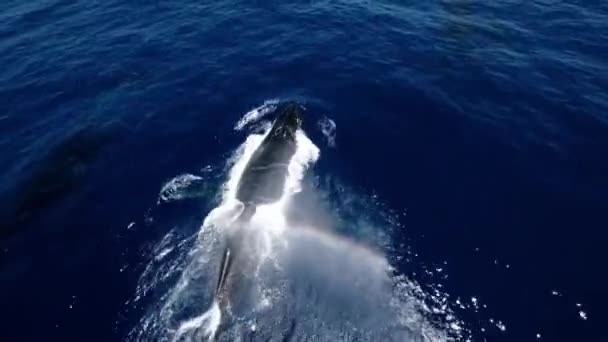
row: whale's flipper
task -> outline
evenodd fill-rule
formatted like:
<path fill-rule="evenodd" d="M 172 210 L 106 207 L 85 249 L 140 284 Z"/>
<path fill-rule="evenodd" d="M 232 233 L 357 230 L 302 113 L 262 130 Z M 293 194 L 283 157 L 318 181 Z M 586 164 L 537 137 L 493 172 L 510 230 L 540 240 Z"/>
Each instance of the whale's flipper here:
<path fill-rule="evenodd" d="M 236 245 L 237 241 L 234 240 L 238 237 L 227 235 L 225 242 L 226 245 L 223 252 L 215 292 L 215 298 L 220 299 L 222 295 L 222 292 L 233 262 L 236 256 L 238 249 Z M 236 220 L 235 224 L 240 226 L 248 223 L 256 212 L 256 207 L 252 204 L 245 204 L 239 216 Z"/>
<path fill-rule="evenodd" d="M 229 272 L 233 260 L 232 253 L 230 247 L 225 247 L 220 265 L 220 270 L 216 287 L 215 294 L 215 298 L 219 300 L 222 295 L 222 290 Z"/>

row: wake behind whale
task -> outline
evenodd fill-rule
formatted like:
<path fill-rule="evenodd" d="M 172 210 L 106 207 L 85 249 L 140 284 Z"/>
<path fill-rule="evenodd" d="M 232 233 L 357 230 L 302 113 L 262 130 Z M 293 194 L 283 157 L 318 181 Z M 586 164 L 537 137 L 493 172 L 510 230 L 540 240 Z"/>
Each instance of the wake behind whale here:
<path fill-rule="evenodd" d="M 319 192 L 318 197 L 324 197 L 323 189 L 303 185 L 304 174 L 318 159 L 320 151 L 305 134 L 301 126 L 302 107 L 272 104 L 277 119 L 262 134 L 251 134 L 228 161 L 229 171 L 223 187 L 220 204 L 206 217 L 191 249 L 184 248 L 189 244 L 175 239 L 171 231 L 159 245 L 158 253 L 164 257 L 157 267 L 152 262 L 142 276 L 136 299 L 150 295 L 154 291 L 161 293 L 129 336 L 131 341 L 272 340 L 307 340 L 334 341 L 339 340 L 444 341 L 459 333 L 460 329 L 454 321 L 447 322 L 456 328 L 437 327 L 428 321 L 423 311 L 430 310 L 419 298 L 421 290 L 401 275 L 393 276 L 393 270 L 382 252 L 333 233 L 333 219 L 319 220 L 341 211 L 304 204 L 302 193 Z M 166 245 L 177 245 L 173 260 L 166 256 Z M 289 212 L 298 211 L 300 220 L 292 221 Z M 352 205 L 352 199 L 338 205 Z M 173 277 L 178 280 L 172 284 L 167 281 Z"/>

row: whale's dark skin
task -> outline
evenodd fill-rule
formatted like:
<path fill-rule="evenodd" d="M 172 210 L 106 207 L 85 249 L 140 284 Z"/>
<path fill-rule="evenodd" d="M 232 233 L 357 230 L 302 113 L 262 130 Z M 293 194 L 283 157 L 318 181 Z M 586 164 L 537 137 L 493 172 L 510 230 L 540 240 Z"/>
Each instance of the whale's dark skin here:
<path fill-rule="evenodd" d="M 282 197 L 288 172 L 288 166 L 296 151 L 296 131 L 302 127 L 301 108 L 296 103 L 288 103 L 278 109 L 279 114 L 273 123 L 272 127 L 258 148 L 254 151 L 243 172 L 238 184 L 236 197 L 244 205 L 241 213 L 235 224 L 239 225 L 246 224 L 254 214 L 257 206 L 276 202 Z M 224 286 L 231 267 L 239 251 L 238 246 L 240 242 L 237 236 L 226 236 L 226 245 L 221 260 L 215 295 L 217 300 L 222 299 Z"/>
<path fill-rule="evenodd" d="M 247 164 L 239 182 L 237 190 L 237 199 L 246 205 L 251 205 L 255 206 L 272 203 L 278 201 L 282 195 L 287 174 L 288 165 L 296 150 L 296 132 L 301 126 L 301 119 L 300 108 L 295 104 L 287 104 L 275 121 L 270 131 L 261 144 L 255 151 Z"/>

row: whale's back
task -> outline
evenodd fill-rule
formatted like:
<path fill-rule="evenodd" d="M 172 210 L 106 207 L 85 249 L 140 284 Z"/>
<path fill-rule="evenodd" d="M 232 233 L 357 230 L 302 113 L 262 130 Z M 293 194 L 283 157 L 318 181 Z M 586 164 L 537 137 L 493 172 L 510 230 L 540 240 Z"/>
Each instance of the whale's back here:
<path fill-rule="evenodd" d="M 237 197 L 242 203 L 256 205 L 272 203 L 278 201 L 282 196 L 288 172 L 288 165 L 296 150 L 296 133 L 301 124 L 300 109 L 296 104 L 287 104 L 275 121 L 270 131 L 263 141 L 253 154 L 246 166 L 238 185 Z"/>

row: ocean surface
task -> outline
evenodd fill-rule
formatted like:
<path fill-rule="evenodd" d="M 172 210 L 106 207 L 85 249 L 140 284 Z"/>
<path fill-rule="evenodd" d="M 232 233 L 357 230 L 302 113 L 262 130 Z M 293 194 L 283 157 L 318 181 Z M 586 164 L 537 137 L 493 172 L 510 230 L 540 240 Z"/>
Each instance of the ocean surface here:
<path fill-rule="evenodd" d="M 409 1 L 165 1 L 3 0 L 0 11 L 0 341 L 201 341 L 213 334 L 217 340 L 266 341 L 404 341 L 608 341 L 608 291 L 606 271 L 608 233 L 608 2 L 592 0 L 479 1 L 475 0 Z M 240 169 L 267 130 L 277 105 L 293 100 L 305 108 L 296 157 L 285 196 L 292 209 L 272 208 L 258 218 L 261 244 L 252 246 L 252 268 L 234 276 L 235 295 L 219 317 L 212 304 L 221 218 L 230 201 Z"/>

